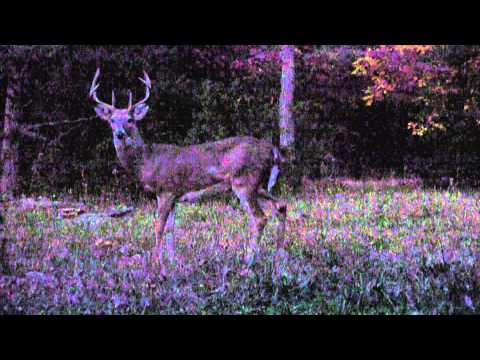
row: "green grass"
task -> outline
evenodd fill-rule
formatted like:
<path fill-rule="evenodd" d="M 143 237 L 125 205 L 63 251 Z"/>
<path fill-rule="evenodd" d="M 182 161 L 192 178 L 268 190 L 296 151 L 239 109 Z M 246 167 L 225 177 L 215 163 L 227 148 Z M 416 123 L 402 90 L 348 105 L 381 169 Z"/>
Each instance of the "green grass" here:
<path fill-rule="evenodd" d="M 181 273 L 190 269 L 188 280 L 175 280 L 173 287 L 161 291 L 174 291 L 179 286 L 197 299 L 206 296 L 204 300 L 196 302 L 193 311 L 187 305 L 163 310 L 156 305 L 154 312 L 235 313 L 239 314 L 320 313 L 336 314 L 347 313 L 414 313 L 457 312 L 465 294 L 475 299 L 477 291 L 458 285 L 455 279 L 445 280 L 450 293 L 442 295 L 431 278 L 445 275 L 424 261 L 426 254 L 450 249 L 454 257 L 458 249 L 468 248 L 475 253 L 480 241 L 479 216 L 480 193 L 476 192 L 450 192 L 402 186 L 384 186 L 379 182 L 363 187 L 334 184 L 320 186 L 301 194 L 284 196 L 288 203 L 287 238 L 288 261 L 283 270 L 275 269 L 273 258 L 277 220 L 270 218 L 260 245 L 263 256 L 250 270 L 244 270 L 242 245 L 248 241 L 247 217 L 235 200 L 177 205 L 175 232 L 178 268 L 172 269 Z M 64 272 L 77 274 L 82 268 L 93 273 L 100 267 L 108 274 L 116 273 L 119 262 L 137 255 L 149 261 L 155 238 L 152 222 L 155 210 L 153 201 L 144 200 L 137 203 L 134 215 L 110 221 L 93 233 L 79 225 L 67 226 L 59 223 L 53 210 L 21 212 L 10 208 L 4 232 L 13 240 L 7 256 L 14 273 L 21 277 L 28 272 L 53 273 L 61 268 L 65 270 L 57 277 L 62 281 Z M 211 291 L 209 282 L 220 282 L 218 272 L 225 265 L 235 270 L 228 280 L 228 288 L 223 295 L 204 295 Z M 90 197 L 81 201 L 100 211 L 114 205 L 131 205 L 128 200 L 107 204 Z M 418 299 L 407 301 L 402 293 L 393 290 L 397 285 L 410 289 Z M 53 306 L 50 311 L 64 313 L 88 311 L 73 305 L 62 310 Z M 322 273 L 329 285 L 320 285 L 312 279 Z M 129 284 L 131 274 L 130 269 L 117 280 Z M 406 275 L 412 269 L 427 272 L 412 278 Z M 110 307 L 96 304 L 91 309 L 99 307 L 104 314 Z M 425 252 L 416 259 L 417 248 Z M 139 307 L 134 307 L 127 312 L 140 312 Z M 384 269 L 382 257 L 388 258 Z"/>

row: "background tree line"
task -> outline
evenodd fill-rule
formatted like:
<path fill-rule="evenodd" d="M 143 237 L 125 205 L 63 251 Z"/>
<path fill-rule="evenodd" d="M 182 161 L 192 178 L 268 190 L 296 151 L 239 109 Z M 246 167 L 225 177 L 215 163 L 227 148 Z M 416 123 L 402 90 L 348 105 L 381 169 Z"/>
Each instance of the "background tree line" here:
<path fill-rule="evenodd" d="M 108 100 L 114 88 L 118 106 L 127 106 L 129 88 L 138 99 L 145 89 L 137 79 L 146 69 L 153 83 L 149 116 L 139 125 L 147 142 L 164 142 L 186 145 L 238 135 L 249 135 L 271 139 L 276 144 L 280 142 L 279 109 L 282 81 L 282 49 L 278 46 L 77 46 L 73 45 L 47 46 L 0 46 L 0 85 L 2 192 L 15 194 L 35 192 L 96 192 L 136 186 L 130 183 L 117 162 L 109 127 L 94 115 L 94 103 L 88 97 L 88 90 L 96 68 L 101 66 L 99 97 Z M 292 118 L 295 126 L 293 178 L 333 176 L 382 176 L 394 173 L 399 176 L 415 175 L 423 178 L 427 184 L 438 184 L 444 177 L 452 177 L 459 185 L 477 186 L 479 177 L 478 80 L 480 46 L 360 46 L 291 46 L 294 58 L 294 76 Z"/>

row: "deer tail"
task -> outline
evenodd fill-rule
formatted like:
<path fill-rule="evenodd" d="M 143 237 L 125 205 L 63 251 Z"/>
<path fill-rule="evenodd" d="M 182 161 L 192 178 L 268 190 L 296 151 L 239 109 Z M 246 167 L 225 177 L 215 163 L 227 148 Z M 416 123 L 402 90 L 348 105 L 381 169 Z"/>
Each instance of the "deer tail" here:
<path fill-rule="evenodd" d="M 272 150 L 274 162 L 274 164 L 279 164 L 287 162 L 287 159 L 283 157 L 279 148 L 275 146 L 274 146 Z"/>
<path fill-rule="evenodd" d="M 268 191 L 270 194 L 273 187 L 274 187 L 277 181 L 278 175 L 280 171 L 279 172 L 279 167 L 276 163 L 272 168 L 269 179 L 267 191 Z"/>
<path fill-rule="evenodd" d="M 282 162 L 285 162 L 285 160 L 282 156 L 278 148 L 274 146 L 272 150 L 273 160 L 273 167 L 272 167 L 268 183 L 268 191 L 270 194 L 273 187 L 274 187 L 277 181 L 278 176 L 280 172 L 280 167 L 279 167 Z"/>

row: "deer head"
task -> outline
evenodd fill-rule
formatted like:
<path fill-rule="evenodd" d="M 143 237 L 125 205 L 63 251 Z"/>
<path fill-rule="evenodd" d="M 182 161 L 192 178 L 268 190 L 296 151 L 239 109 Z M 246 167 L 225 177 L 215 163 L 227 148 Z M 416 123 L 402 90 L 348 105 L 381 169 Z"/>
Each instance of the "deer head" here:
<path fill-rule="evenodd" d="M 146 72 L 144 72 L 144 78 L 139 78 L 146 87 L 146 96 L 139 102 L 132 104 L 132 93 L 129 89 L 129 102 L 127 108 L 119 109 L 115 108 L 115 95 L 112 90 L 112 105 L 108 104 L 99 100 L 96 91 L 100 85 L 97 82 L 101 70 L 97 68 L 90 90 L 90 97 L 99 104 L 95 107 L 96 114 L 103 120 L 108 122 L 112 130 L 115 146 L 117 149 L 128 147 L 134 145 L 139 145 L 142 143 L 136 122 L 142 120 L 148 112 L 149 108 L 145 103 L 150 96 L 151 82 Z"/>

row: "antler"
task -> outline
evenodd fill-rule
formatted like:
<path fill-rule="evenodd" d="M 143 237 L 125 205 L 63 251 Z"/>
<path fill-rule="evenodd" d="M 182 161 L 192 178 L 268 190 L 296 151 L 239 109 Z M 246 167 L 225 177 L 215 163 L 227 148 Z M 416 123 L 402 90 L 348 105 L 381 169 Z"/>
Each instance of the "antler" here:
<path fill-rule="evenodd" d="M 98 78 L 100 74 L 100 70 L 101 69 L 97 68 L 90 90 L 89 95 L 91 97 L 98 103 L 103 105 L 111 109 L 114 109 L 115 100 L 115 96 L 112 90 L 112 105 L 105 103 L 98 99 L 96 92 L 96 91 L 99 86 L 97 83 Z"/>
<path fill-rule="evenodd" d="M 144 103 L 147 101 L 150 95 L 151 83 L 151 81 L 147 73 L 144 70 L 144 78 L 139 78 L 139 79 L 146 87 L 146 95 L 143 99 L 132 106 L 132 94 L 130 90 L 129 92 L 129 103 L 128 110 L 131 110 L 132 108 Z"/>

